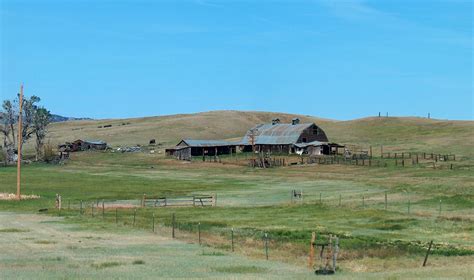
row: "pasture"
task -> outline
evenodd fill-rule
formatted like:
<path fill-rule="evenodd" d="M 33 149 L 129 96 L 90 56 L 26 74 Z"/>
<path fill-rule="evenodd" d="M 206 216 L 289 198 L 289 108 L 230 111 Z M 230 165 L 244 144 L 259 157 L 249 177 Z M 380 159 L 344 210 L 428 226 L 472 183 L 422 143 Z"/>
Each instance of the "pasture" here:
<path fill-rule="evenodd" d="M 46 278 L 68 275 L 72 278 L 83 278 L 95 273 L 104 277 L 149 278 L 158 270 L 165 277 L 257 278 L 310 278 L 315 277 L 307 266 L 311 232 L 316 231 L 320 241 L 333 234 L 341 238 L 337 277 L 371 278 L 442 277 L 472 278 L 474 258 L 474 177 L 471 167 L 474 153 L 472 144 L 468 139 L 473 136 L 472 122 L 385 118 L 344 122 L 317 120 L 334 141 L 370 146 L 384 145 L 384 151 L 401 151 L 445 153 L 457 154 L 454 168 L 433 169 L 426 165 L 402 167 L 390 163 L 387 167 L 312 164 L 263 169 L 257 169 L 235 163 L 239 159 L 223 157 L 222 163 L 196 161 L 184 162 L 166 158 L 160 153 L 164 146 L 152 147 L 158 152 L 151 154 L 147 150 L 135 153 L 89 152 L 74 153 L 65 165 L 31 164 L 23 167 L 23 193 L 41 195 L 40 199 L 20 201 L 0 201 L 1 220 L 0 239 L 9 251 L 0 255 L 4 270 L 12 277 L 25 278 L 36 275 Z M 215 131 L 212 137 L 237 137 L 246 125 L 272 116 L 268 113 L 211 112 L 201 114 L 138 119 L 70 122 L 52 125 L 51 135 L 56 143 L 82 137 L 105 139 L 113 146 L 145 144 L 149 138 L 157 138 L 157 142 L 170 144 L 183 137 L 199 137 L 203 131 Z M 138 208 L 134 218 L 134 208 L 106 208 L 102 215 L 97 203 L 101 201 L 136 201 L 138 206 L 143 194 L 151 196 L 189 196 L 207 194 L 217 194 L 217 207 L 182 207 Z M 16 191 L 16 167 L 1 167 L 0 172 L 0 192 L 11 193 Z M 222 130 L 209 127 L 208 122 L 219 119 L 236 119 L 232 130 L 222 125 Z M 428 244 L 432 239 L 435 245 L 425 268 L 421 267 Z M 55 194 L 62 194 L 63 208 L 61 212 L 54 209 Z M 291 190 L 303 190 L 303 201 L 291 201 Z M 265 256 L 262 239 L 266 232 L 269 237 L 269 261 Z M 81 242 L 76 250 L 70 250 L 64 236 Z M 176 238 L 171 238 L 172 214 L 176 217 Z M 110 122 L 114 124 L 110 130 L 97 127 Z M 45 215 L 37 215 L 40 208 L 49 208 Z M 15 250 L 14 242 L 20 242 L 22 250 Z M 83 202 L 83 215 L 79 213 L 79 201 Z M 198 244 L 198 227 L 202 244 Z M 28 249 L 37 252 L 30 256 Z M 41 274 L 35 274 L 41 266 Z M 109 241 L 111 246 L 103 248 Z"/>

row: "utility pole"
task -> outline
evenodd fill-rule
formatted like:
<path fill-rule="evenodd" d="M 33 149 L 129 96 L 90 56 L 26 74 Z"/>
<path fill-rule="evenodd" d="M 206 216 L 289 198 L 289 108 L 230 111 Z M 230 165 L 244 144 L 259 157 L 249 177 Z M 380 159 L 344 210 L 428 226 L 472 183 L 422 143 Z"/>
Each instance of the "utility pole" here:
<path fill-rule="evenodd" d="M 258 129 L 254 128 L 249 131 L 249 137 L 248 135 L 251 144 L 252 146 L 252 152 L 254 156 L 255 152 L 255 140 Z"/>
<path fill-rule="evenodd" d="M 20 88 L 19 105 L 19 110 L 18 129 L 18 133 L 17 154 L 17 199 L 20 200 L 21 198 L 21 190 L 20 192 L 21 184 L 21 158 L 22 138 L 22 119 L 23 87 L 23 83 Z"/>

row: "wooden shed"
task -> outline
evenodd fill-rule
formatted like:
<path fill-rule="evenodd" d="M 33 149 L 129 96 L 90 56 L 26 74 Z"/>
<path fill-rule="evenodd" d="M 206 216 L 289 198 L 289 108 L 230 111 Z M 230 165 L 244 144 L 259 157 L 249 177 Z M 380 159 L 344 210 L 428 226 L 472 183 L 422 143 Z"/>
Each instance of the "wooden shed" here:
<path fill-rule="evenodd" d="M 187 139 L 183 139 L 174 147 L 165 150 L 167 156 L 171 156 L 181 160 L 190 160 L 194 156 L 217 156 L 219 155 L 235 153 L 238 142 L 233 142 L 221 140 L 205 140 Z"/>

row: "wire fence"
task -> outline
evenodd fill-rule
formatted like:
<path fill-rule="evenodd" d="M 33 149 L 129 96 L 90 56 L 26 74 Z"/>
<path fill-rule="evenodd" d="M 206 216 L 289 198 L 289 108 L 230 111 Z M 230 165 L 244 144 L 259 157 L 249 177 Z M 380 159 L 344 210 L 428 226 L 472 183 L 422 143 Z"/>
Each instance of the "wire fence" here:
<path fill-rule="evenodd" d="M 144 230 L 185 241 L 254 257 L 302 264 L 307 261 L 311 236 L 311 230 L 307 229 L 295 230 L 262 230 L 251 228 L 243 228 L 229 227 L 218 222 L 202 222 L 187 216 L 182 218 L 173 213 L 169 213 L 172 209 L 165 211 L 160 207 L 143 207 L 140 200 L 101 200 L 97 199 L 88 201 L 76 200 L 69 200 L 60 208 L 56 209 L 58 216 L 75 216 L 96 222 L 110 225 L 130 227 Z M 432 201 L 430 203 L 413 201 L 409 199 L 405 201 L 399 199 L 391 203 L 391 198 L 398 199 L 388 192 L 377 193 L 371 196 L 362 195 L 357 198 L 353 196 L 326 197 L 322 191 L 311 204 L 318 204 L 332 208 L 338 207 L 345 209 L 373 209 L 392 212 L 403 212 L 407 215 L 419 215 L 425 217 L 430 215 L 439 219 L 448 219 L 454 221 L 459 217 L 459 210 L 451 209 L 440 200 L 437 204 Z M 345 236 L 341 234 L 341 251 L 339 257 L 342 261 L 357 258 L 361 258 L 369 254 L 374 256 L 387 254 L 386 248 L 395 255 L 404 252 L 420 254 L 427 250 L 427 242 L 392 242 L 388 240 L 381 240 L 371 237 L 363 237 Z M 474 254 L 474 251 L 460 248 L 448 247 L 444 244 L 435 244 L 433 248 L 433 254 L 457 255 Z M 297 191 L 293 190 L 290 194 L 294 196 L 291 203 L 298 203 L 305 204 L 309 196 L 304 194 L 304 190 Z M 319 231 L 317 243 L 323 244 L 331 233 L 326 231 Z M 388 227 L 397 226 L 387 223 Z"/>

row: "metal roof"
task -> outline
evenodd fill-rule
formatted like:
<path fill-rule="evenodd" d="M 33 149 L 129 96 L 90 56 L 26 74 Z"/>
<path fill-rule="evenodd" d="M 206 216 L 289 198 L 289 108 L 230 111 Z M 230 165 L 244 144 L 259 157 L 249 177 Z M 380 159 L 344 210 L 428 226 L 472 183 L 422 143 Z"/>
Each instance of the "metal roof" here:
<path fill-rule="evenodd" d="M 96 145 L 102 145 L 107 143 L 101 140 L 84 140 L 85 143 Z"/>
<path fill-rule="evenodd" d="M 305 123 L 301 124 L 264 124 L 258 125 L 252 129 L 247 133 L 241 141 L 241 144 L 246 145 L 251 145 L 249 136 L 251 130 L 256 130 L 255 144 L 257 145 L 261 144 L 266 145 L 270 145 L 295 144 L 298 140 L 304 130 L 314 125 L 313 123 Z"/>
<path fill-rule="evenodd" d="M 181 144 L 183 143 L 188 146 L 193 147 L 210 147 L 227 146 L 231 146 L 239 144 L 237 143 L 239 142 L 235 142 L 220 140 L 207 140 L 187 139 L 182 139 L 177 145 L 178 148 L 178 146 L 182 146 Z"/>

